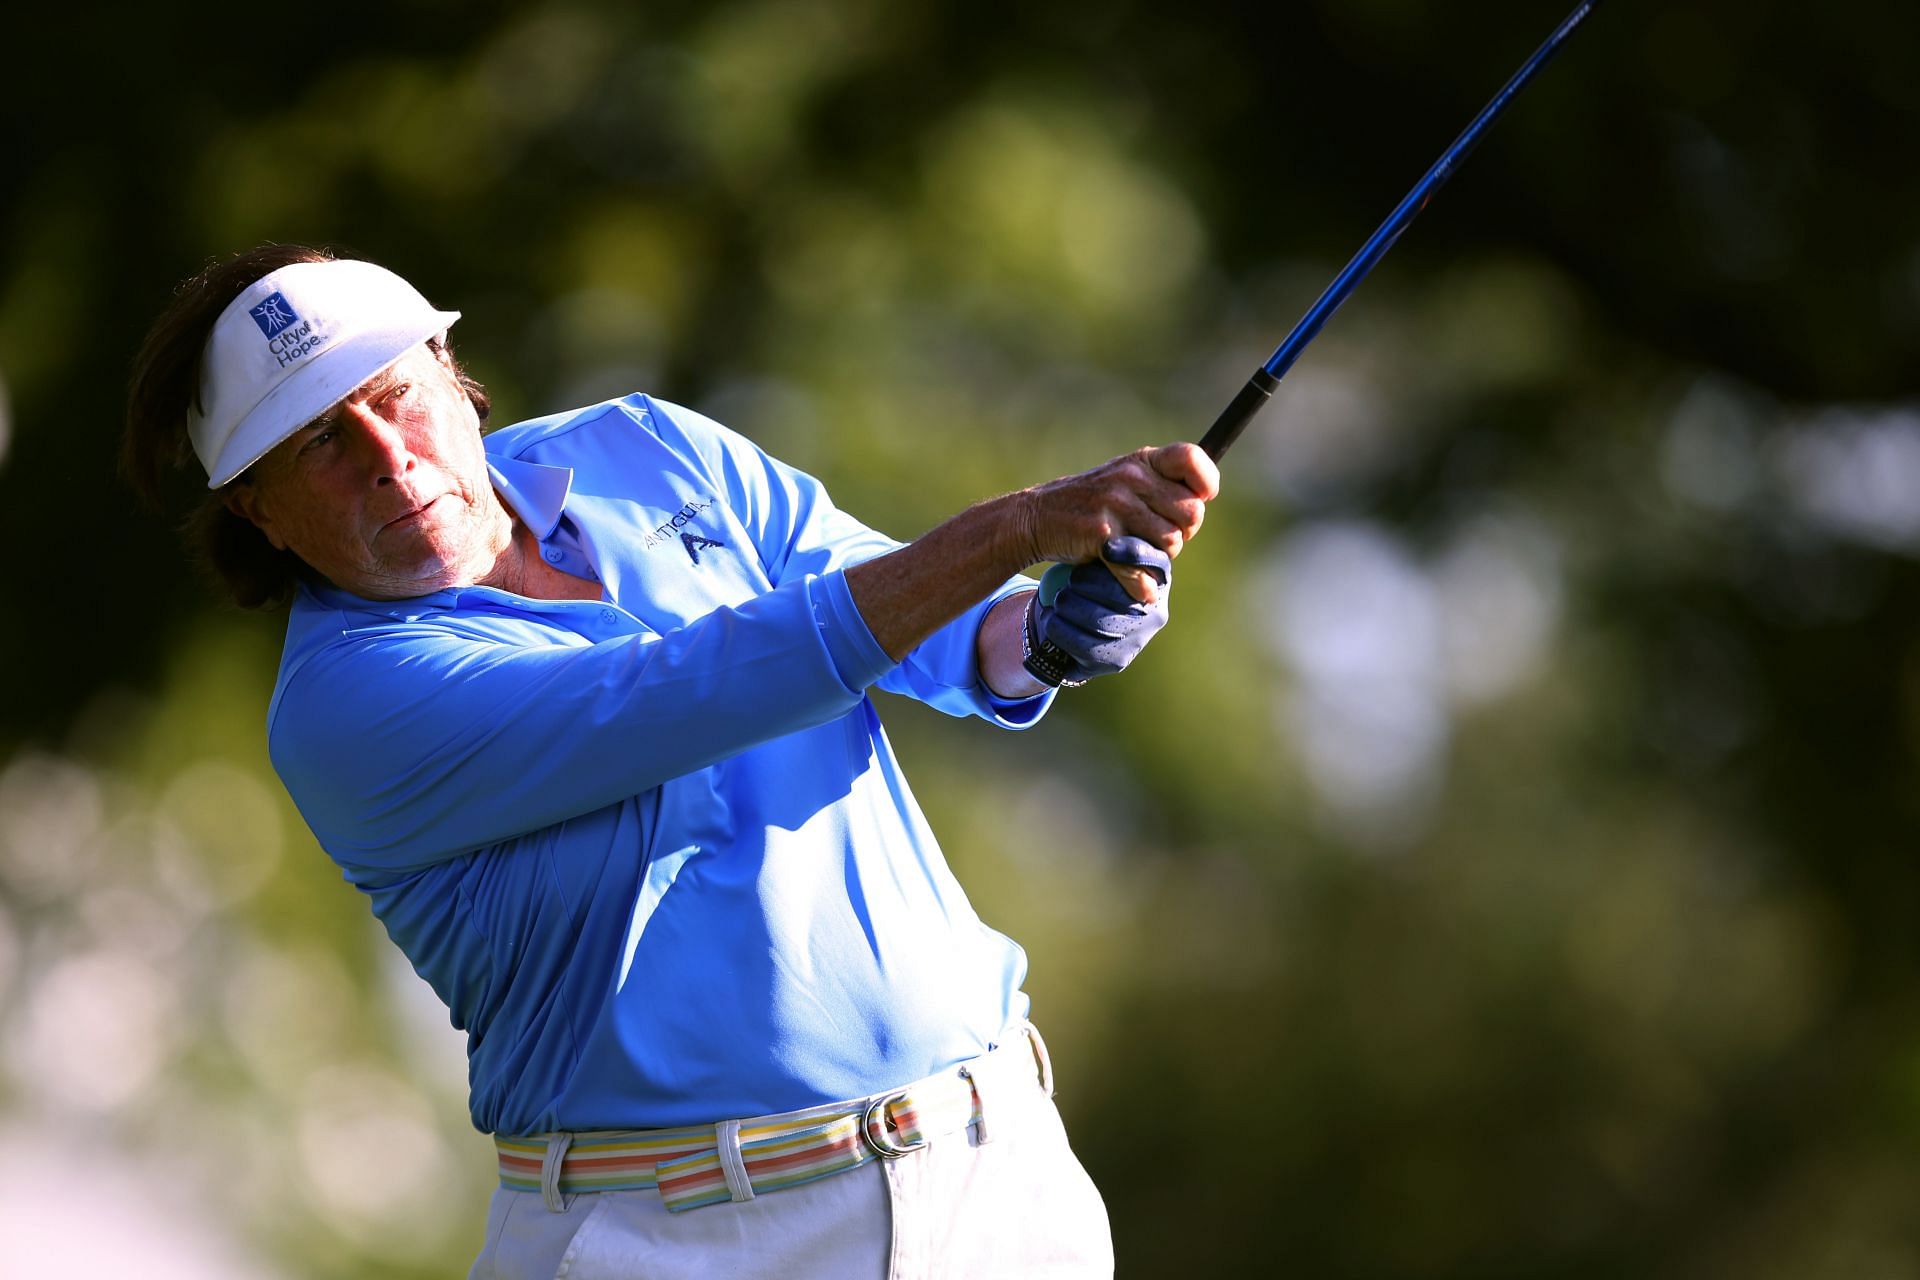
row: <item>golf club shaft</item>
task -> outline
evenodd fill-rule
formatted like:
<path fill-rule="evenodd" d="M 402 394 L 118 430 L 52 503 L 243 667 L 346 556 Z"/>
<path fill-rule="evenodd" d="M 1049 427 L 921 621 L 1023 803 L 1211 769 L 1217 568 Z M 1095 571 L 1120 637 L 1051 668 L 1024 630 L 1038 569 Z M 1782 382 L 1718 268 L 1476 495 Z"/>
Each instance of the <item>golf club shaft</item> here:
<path fill-rule="evenodd" d="M 1263 366 L 1250 379 L 1212 425 L 1201 442 L 1202 449 L 1217 462 L 1267 402 L 1279 382 L 1311 341 L 1477 144 L 1488 128 L 1504 113 L 1513 98 L 1557 52 L 1601 0 L 1584 0 L 1578 5 L 1439 158 L 1316 301 Z"/>

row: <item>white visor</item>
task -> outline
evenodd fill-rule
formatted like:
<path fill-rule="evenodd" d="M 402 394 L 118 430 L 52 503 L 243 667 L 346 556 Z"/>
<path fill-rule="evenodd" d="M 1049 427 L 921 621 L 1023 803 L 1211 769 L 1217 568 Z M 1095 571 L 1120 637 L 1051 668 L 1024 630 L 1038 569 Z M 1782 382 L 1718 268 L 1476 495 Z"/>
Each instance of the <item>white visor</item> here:
<path fill-rule="evenodd" d="M 362 260 L 295 263 L 269 274 L 245 289 L 224 309 L 214 325 L 202 358 L 199 412 L 189 412 L 189 433 L 194 450 L 209 474 L 210 490 L 226 485 L 272 449 L 419 344 L 444 333 L 461 313 L 435 310 L 415 288 L 393 272 Z"/>

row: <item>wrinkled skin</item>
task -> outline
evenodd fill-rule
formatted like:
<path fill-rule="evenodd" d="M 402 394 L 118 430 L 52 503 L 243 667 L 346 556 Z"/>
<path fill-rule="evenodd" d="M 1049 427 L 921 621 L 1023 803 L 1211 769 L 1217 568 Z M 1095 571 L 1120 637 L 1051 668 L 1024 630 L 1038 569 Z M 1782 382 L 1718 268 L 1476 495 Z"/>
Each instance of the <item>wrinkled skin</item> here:
<path fill-rule="evenodd" d="M 518 559 L 513 553 L 513 519 L 491 487 L 477 416 L 447 361 L 423 345 L 416 347 L 268 453 L 228 495 L 228 507 L 254 523 L 276 548 L 290 550 L 335 585 L 368 599 L 405 599 L 451 586 L 484 583 L 505 586 Z"/>

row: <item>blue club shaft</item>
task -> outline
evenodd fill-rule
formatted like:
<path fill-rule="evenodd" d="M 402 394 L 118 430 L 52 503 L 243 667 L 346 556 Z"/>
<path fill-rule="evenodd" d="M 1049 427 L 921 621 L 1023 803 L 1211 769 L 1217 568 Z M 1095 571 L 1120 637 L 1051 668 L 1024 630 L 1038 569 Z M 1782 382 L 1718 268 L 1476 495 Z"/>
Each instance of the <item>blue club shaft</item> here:
<path fill-rule="evenodd" d="M 1218 461 L 1264 406 L 1281 379 L 1341 305 L 1392 246 L 1528 82 L 1559 50 L 1601 0 L 1583 0 L 1524 64 L 1432 166 L 1321 295 L 1267 361 L 1216 420 L 1200 443 L 1204 451 Z"/>

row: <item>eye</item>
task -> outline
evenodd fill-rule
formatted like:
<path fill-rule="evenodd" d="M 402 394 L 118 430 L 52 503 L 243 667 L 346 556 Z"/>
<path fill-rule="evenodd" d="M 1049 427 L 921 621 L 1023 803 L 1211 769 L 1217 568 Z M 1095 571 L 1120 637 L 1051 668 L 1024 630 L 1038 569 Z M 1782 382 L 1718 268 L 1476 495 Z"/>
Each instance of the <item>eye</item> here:
<path fill-rule="evenodd" d="M 332 442 L 338 433 L 334 427 L 325 427 L 316 431 L 300 446 L 299 453 L 304 454 L 312 453 Z"/>

